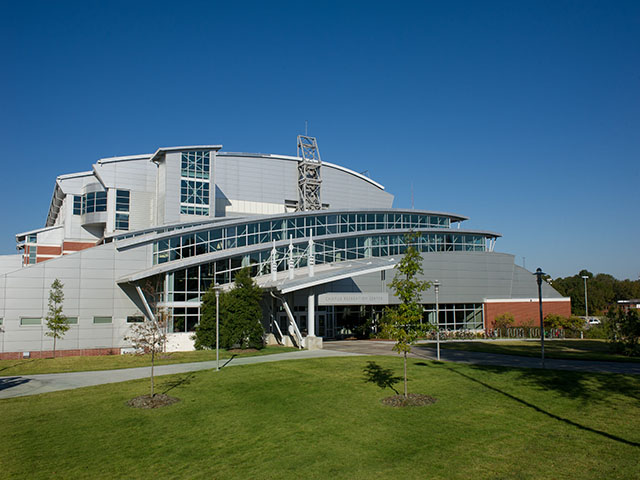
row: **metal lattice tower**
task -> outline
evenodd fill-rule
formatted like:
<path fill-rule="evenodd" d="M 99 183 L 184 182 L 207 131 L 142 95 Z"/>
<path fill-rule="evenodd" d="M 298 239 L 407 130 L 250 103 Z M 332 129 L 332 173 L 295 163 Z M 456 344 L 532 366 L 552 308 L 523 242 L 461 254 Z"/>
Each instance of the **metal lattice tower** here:
<path fill-rule="evenodd" d="M 300 135 L 297 138 L 297 155 L 300 159 L 298 163 L 298 189 L 299 197 L 297 209 L 299 211 L 320 210 L 322 206 L 320 195 L 321 180 L 320 169 L 322 163 L 315 136 L 311 137 Z"/>

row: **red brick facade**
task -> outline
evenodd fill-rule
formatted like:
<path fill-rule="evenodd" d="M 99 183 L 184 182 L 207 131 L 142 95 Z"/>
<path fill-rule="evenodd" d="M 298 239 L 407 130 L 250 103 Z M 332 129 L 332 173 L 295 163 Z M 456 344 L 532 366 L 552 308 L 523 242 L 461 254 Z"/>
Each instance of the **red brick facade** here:
<path fill-rule="evenodd" d="M 528 323 L 539 324 L 539 304 L 537 299 L 535 300 L 526 300 L 515 302 L 511 301 L 507 302 L 487 302 L 484 304 L 485 312 L 485 326 L 488 330 L 493 327 L 493 322 L 496 317 L 505 313 L 511 313 L 515 318 L 515 325 L 524 325 Z M 567 317 L 571 316 L 571 304 L 570 299 L 559 301 L 547 301 L 543 300 L 543 316 L 550 314 L 555 314 Z"/>
<path fill-rule="evenodd" d="M 73 252 L 82 250 L 93 247 L 96 245 L 94 242 L 81 242 L 67 241 L 63 241 L 63 252 Z"/>
<path fill-rule="evenodd" d="M 56 357 L 81 356 L 115 355 L 121 355 L 121 348 L 96 348 L 94 349 L 60 350 L 56 350 Z M 0 353 L 0 360 L 18 360 L 23 358 L 23 352 L 8 352 L 4 353 Z M 30 358 L 49 358 L 53 357 L 53 350 L 48 351 L 30 351 Z"/>

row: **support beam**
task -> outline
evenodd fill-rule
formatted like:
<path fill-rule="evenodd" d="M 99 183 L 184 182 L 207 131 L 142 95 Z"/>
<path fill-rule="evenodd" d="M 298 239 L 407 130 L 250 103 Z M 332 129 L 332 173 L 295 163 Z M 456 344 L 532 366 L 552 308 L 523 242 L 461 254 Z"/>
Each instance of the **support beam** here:
<path fill-rule="evenodd" d="M 157 322 L 155 317 L 151 309 L 141 288 L 139 285 L 136 285 L 136 290 L 145 308 L 147 315 L 147 317 L 157 325 Z"/>
<path fill-rule="evenodd" d="M 309 290 L 308 301 L 307 315 L 308 333 L 308 337 L 315 337 L 315 294 L 312 288 Z"/>

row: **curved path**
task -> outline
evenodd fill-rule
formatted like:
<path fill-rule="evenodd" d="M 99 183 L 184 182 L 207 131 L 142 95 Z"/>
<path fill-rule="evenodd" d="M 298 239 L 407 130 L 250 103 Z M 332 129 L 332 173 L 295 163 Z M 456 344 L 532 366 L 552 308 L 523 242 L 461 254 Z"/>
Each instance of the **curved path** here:
<path fill-rule="evenodd" d="M 527 368 L 541 368 L 541 359 L 532 357 L 466 351 L 441 348 L 441 361 L 496 366 Z M 564 370 L 603 373 L 615 373 L 640 375 L 640 362 L 590 361 L 586 360 L 556 359 L 546 358 L 545 363 L 545 368 L 555 370 Z M 388 341 L 354 340 L 352 341 L 344 341 L 324 342 L 324 349 L 347 353 L 356 353 L 368 355 L 396 355 L 392 350 L 394 342 Z M 426 347 L 424 343 L 414 346 L 410 356 L 414 358 L 421 358 L 431 360 L 436 360 L 436 348 Z"/>
<path fill-rule="evenodd" d="M 18 397 L 138 379 L 150 377 L 150 367 L 112 370 L 0 377 L 0 399 Z M 295 352 L 221 360 L 220 367 L 299 359 L 357 355 L 398 355 L 392 351 L 393 342 L 387 341 L 354 341 L 338 341 L 324 342 L 324 350 L 303 350 Z M 441 361 L 496 366 L 527 368 L 542 368 L 539 358 L 465 351 L 448 349 L 441 349 Z M 605 373 L 633 374 L 640 375 L 640 363 L 608 362 L 553 359 L 546 359 L 546 368 L 550 369 Z M 157 376 L 195 371 L 216 369 L 216 361 L 205 362 L 183 363 L 154 367 Z M 435 350 L 418 344 L 409 356 L 435 361 L 436 354 Z"/>
<path fill-rule="evenodd" d="M 29 375 L 0 377 L 0 399 L 18 397 L 104 384 L 121 382 L 125 381 L 150 377 L 150 367 L 125 368 L 124 369 Z M 220 360 L 220 368 L 232 366 L 288 360 L 358 355 L 354 352 L 341 352 L 330 350 L 299 350 L 301 351 L 249 357 L 243 357 Z M 203 370 L 216 369 L 216 361 L 203 361 L 205 362 L 181 363 L 156 366 L 154 373 L 157 376 Z"/>

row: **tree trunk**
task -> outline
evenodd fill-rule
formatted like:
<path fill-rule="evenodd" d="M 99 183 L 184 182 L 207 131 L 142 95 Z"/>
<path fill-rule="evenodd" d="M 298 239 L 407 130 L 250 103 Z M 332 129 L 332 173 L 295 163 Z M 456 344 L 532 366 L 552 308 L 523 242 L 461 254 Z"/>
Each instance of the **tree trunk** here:
<path fill-rule="evenodd" d="M 155 396 L 154 395 L 154 370 L 155 352 L 155 348 L 152 348 L 151 367 L 151 397 Z"/>
<path fill-rule="evenodd" d="M 408 397 L 407 382 L 407 352 L 404 352 L 404 395 L 406 399 Z"/>
<path fill-rule="evenodd" d="M 56 346 L 56 338 L 54 335 L 53 339 L 54 337 L 53 348 L 53 357 L 55 360 Z"/>

